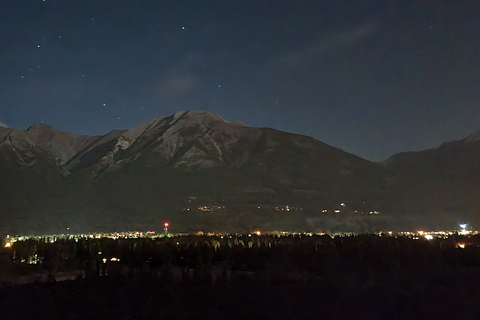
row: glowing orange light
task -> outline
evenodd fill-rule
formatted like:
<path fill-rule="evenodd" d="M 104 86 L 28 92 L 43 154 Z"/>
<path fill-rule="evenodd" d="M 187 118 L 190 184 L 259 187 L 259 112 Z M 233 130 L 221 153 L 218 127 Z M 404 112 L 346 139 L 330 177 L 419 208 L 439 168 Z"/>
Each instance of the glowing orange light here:
<path fill-rule="evenodd" d="M 169 225 L 169 223 L 167 222 L 166 223 L 165 221 L 164 226 L 166 229 Z"/>

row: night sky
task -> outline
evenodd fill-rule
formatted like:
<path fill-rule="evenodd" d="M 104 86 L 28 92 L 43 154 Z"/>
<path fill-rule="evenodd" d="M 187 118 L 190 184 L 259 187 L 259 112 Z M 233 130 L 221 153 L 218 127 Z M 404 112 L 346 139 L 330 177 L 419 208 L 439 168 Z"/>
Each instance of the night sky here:
<path fill-rule="evenodd" d="M 379 161 L 399 152 L 432 148 L 445 141 L 462 139 L 480 128 L 480 2 L 463 0 L 448 1 L 388 0 L 369 1 L 229 0 L 216 1 L 88 0 L 0 0 L 0 122 L 13 128 L 24 129 L 37 122 L 43 122 L 59 129 L 79 134 L 105 134 L 111 130 L 135 127 L 155 117 L 166 116 L 181 110 L 204 110 L 218 114 L 226 119 L 257 127 L 269 127 L 312 136 L 323 142 L 368 159 Z"/>

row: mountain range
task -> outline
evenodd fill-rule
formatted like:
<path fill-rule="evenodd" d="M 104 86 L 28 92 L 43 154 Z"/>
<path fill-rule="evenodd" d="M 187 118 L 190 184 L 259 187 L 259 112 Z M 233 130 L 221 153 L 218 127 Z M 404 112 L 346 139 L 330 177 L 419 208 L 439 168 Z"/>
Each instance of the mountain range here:
<path fill-rule="evenodd" d="M 480 131 L 462 140 L 444 143 L 436 149 L 398 154 L 381 163 L 374 163 L 323 143 L 311 137 L 265 128 L 253 128 L 240 123 L 227 121 L 212 113 L 187 111 L 155 119 L 130 130 L 116 130 L 102 136 L 81 136 L 59 130 L 43 124 L 36 124 L 24 131 L 0 126 L 0 233 L 64 233 L 67 228 L 73 233 L 108 231 L 161 229 L 164 222 L 169 220 L 172 232 L 217 231 L 221 232 L 270 231 L 274 230 L 371 232 L 381 229 L 457 228 L 458 223 L 479 224 L 480 197 Z"/>

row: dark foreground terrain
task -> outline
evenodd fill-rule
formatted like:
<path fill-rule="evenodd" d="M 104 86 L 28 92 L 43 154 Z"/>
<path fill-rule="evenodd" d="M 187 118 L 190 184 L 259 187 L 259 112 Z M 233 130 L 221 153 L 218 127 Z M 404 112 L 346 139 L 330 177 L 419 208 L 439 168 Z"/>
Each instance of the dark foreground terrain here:
<path fill-rule="evenodd" d="M 478 319 L 480 312 L 480 250 L 477 237 L 458 236 L 431 240 L 370 235 L 344 237 L 314 236 L 243 236 L 219 237 L 182 237 L 151 239 L 105 239 L 63 240 L 50 244 L 40 240 L 18 242 L 4 251 L 1 262 L 0 319 L 271 319 Z M 32 266 L 11 262 L 28 258 L 25 254 L 41 256 L 43 263 Z M 77 272 L 75 280 L 56 281 L 55 278 L 72 271 Z"/>

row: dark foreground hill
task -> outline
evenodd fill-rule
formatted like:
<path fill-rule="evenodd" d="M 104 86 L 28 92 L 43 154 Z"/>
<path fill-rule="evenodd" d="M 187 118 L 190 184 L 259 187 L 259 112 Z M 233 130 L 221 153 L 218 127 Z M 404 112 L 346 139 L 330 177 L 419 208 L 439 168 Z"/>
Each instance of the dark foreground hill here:
<path fill-rule="evenodd" d="M 464 157 L 452 158 L 450 149 L 439 148 L 441 156 L 452 161 L 444 163 L 420 153 L 395 156 L 383 164 L 376 164 L 327 145 L 310 137 L 264 128 L 255 128 L 224 120 L 219 116 L 205 112 L 179 112 L 168 117 L 158 118 L 133 129 L 113 131 L 103 136 L 77 136 L 39 123 L 24 131 L 0 127 L 0 214 L 2 233 L 28 233 L 63 232 L 68 226 L 72 232 L 144 229 L 158 229 L 166 219 L 172 223 L 172 231 L 193 231 L 202 230 L 225 231 L 277 230 L 370 231 L 400 226 L 419 218 L 437 216 L 442 217 L 438 224 L 450 224 L 458 217 L 473 218 L 480 208 L 475 196 L 479 185 L 478 153 L 471 151 L 478 147 L 477 141 L 464 141 L 452 144 L 465 144 L 461 149 L 471 160 L 465 161 Z M 422 168 L 440 168 L 429 177 Z M 468 184 L 462 184 L 462 177 L 469 177 Z"/>

